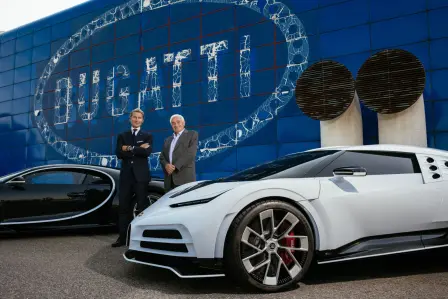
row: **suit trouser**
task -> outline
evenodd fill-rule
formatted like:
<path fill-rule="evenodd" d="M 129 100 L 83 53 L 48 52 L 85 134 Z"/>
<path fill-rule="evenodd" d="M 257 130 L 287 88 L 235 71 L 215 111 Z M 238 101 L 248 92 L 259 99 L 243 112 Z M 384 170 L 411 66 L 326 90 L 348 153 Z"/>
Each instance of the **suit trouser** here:
<path fill-rule="evenodd" d="M 148 207 L 149 204 L 147 196 L 148 194 L 148 182 L 139 182 L 135 180 L 135 175 L 131 175 L 125 178 L 120 178 L 119 205 L 119 231 L 120 237 L 126 239 L 127 229 L 130 223 L 133 219 L 133 204 L 136 203 L 137 205 L 137 214 L 141 212 Z M 135 192 L 135 200 L 133 200 L 133 195 Z"/>
<path fill-rule="evenodd" d="M 167 187 L 166 185 L 166 190 L 164 191 L 168 192 L 173 189 L 174 189 L 180 185 L 176 185 L 173 180 L 173 176 L 171 175 L 169 175 L 168 182 Z"/>

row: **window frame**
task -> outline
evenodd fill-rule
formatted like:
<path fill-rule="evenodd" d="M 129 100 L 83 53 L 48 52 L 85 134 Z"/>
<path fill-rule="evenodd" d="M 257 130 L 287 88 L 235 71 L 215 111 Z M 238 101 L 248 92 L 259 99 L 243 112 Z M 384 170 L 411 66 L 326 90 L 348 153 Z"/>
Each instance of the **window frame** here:
<path fill-rule="evenodd" d="M 87 177 L 87 174 L 84 169 L 72 168 L 48 168 L 44 169 L 40 169 L 35 171 L 28 172 L 20 176 L 24 178 L 26 187 L 27 186 L 50 185 L 69 185 L 80 186 L 84 185 L 84 183 Z M 49 173 L 56 173 L 58 172 L 73 173 L 80 174 L 84 175 L 84 176 L 81 182 L 76 184 L 57 184 L 53 183 L 49 184 L 38 184 L 32 183 L 29 181 L 29 177 L 35 175 Z"/>
<path fill-rule="evenodd" d="M 366 168 L 368 176 L 375 175 L 388 175 L 411 174 L 422 174 L 421 168 L 416 155 L 417 154 L 410 152 L 390 151 L 380 150 L 344 150 L 342 154 L 328 164 L 317 173 L 316 172 L 316 177 L 326 177 L 333 176 L 333 169 L 340 167 L 346 167 L 357 166 L 361 167 Z M 411 160 L 413 172 L 402 172 L 390 173 L 387 171 L 376 171 L 373 173 L 369 173 L 369 170 L 364 163 L 364 165 L 359 165 L 359 163 L 349 163 L 343 166 L 339 165 L 331 166 L 340 160 L 345 158 L 347 153 L 352 153 L 367 154 L 373 156 L 385 156 L 391 158 L 406 158 Z M 330 175 L 327 173 L 331 173 Z"/>

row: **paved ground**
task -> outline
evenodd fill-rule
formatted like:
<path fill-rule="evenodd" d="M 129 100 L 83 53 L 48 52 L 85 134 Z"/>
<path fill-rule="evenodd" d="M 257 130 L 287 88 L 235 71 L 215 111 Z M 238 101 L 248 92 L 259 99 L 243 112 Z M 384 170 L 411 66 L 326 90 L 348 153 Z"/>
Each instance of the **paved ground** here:
<path fill-rule="evenodd" d="M 448 290 L 448 249 L 424 253 L 412 254 L 401 257 L 378 258 L 370 261 L 361 261 L 317 266 L 302 284 L 293 290 L 277 294 L 261 294 L 249 293 L 232 285 L 227 279 L 181 280 L 169 272 L 164 270 L 126 263 L 122 257 L 123 249 L 111 248 L 109 244 L 115 240 L 116 234 L 90 233 L 14 236 L 0 237 L 0 299 L 19 298 L 55 299 L 70 298 L 153 298 L 271 298 L 282 299 L 329 298 L 334 299 L 369 298 L 425 298 L 447 298 Z"/>

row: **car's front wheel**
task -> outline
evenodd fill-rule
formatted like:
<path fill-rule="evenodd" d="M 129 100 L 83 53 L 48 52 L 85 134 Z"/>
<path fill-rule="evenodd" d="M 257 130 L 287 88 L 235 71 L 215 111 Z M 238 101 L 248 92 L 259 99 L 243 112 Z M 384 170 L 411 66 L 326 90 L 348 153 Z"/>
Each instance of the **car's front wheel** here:
<path fill-rule="evenodd" d="M 226 275 L 234 278 L 238 281 L 263 291 L 274 292 L 286 289 L 299 282 L 309 268 L 314 256 L 314 238 L 312 229 L 307 219 L 300 210 L 288 203 L 277 200 L 264 200 L 248 207 L 237 216 L 229 229 L 224 256 L 226 271 Z"/>

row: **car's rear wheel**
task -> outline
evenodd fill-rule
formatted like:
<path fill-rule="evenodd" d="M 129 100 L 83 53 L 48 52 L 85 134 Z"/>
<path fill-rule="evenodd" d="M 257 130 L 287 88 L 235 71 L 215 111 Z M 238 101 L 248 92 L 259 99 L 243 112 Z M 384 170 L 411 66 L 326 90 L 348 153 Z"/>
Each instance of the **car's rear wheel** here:
<path fill-rule="evenodd" d="M 158 193 L 154 192 L 149 192 L 147 197 L 149 202 L 149 206 L 156 202 L 162 195 Z M 134 198 L 133 207 L 133 218 L 135 218 L 136 217 L 138 212 L 137 209 L 137 203 L 135 199 Z"/>
<path fill-rule="evenodd" d="M 277 200 L 264 200 L 248 207 L 237 216 L 229 229 L 229 233 L 226 242 L 224 257 L 227 275 L 248 286 L 255 287 L 260 290 L 272 292 L 284 290 L 298 283 L 307 271 L 314 257 L 314 238 L 312 229 L 307 219 L 300 210 L 288 203 Z"/>

